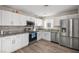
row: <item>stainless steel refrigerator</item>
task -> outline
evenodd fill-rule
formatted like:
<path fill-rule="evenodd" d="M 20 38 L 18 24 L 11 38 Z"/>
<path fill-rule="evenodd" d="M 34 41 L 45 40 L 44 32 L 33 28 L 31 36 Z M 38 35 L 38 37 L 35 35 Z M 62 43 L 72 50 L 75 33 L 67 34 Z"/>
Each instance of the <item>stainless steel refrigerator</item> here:
<path fill-rule="evenodd" d="M 60 42 L 59 43 L 64 46 L 76 49 L 79 49 L 79 18 L 74 18 L 72 19 L 64 19 L 60 21 L 61 27 L 60 25 L 61 29 L 61 35 Z"/>

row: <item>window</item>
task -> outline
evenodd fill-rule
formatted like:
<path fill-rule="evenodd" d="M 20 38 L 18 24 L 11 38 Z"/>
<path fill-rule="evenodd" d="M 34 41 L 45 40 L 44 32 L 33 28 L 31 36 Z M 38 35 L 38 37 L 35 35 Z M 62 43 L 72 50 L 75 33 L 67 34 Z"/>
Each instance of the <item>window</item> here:
<path fill-rule="evenodd" d="M 47 23 L 47 27 L 51 27 L 51 23 Z"/>

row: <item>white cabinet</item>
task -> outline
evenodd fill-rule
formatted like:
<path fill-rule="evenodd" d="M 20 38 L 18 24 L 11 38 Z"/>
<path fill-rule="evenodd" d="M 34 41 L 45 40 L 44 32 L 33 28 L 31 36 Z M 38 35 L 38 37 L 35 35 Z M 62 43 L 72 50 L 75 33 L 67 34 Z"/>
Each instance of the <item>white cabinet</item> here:
<path fill-rule="evenodd" d="M 14 38 L 15 44 L 13 47 L 14 47 L 13 50 L 15 51 L 21 48 L 21 45 L 22 39 L 20 39 L 20 35 L 14 35 L 13 38 L 14 36 L 13 40 Z M 21 35 L 21 37 L 22 37 L 22 36 Z"/>
<path fill-rule="evenodd" d="M 26 25 L 26 21 L 30 21 L 35 22 L 35 19 L 37 18 L 26 16 L 24 15 L 11 12 L 2 10 L 0 10 L 0 25 L 7 26 L 25 26 Z M 42 24 L 40 20 L 38 20 L 37 22 L 36 20 L 36 25 L 40 26 Z M 39 24 L 39 22 L 40 22 L 40 23 Z"/>
<path fill-rule="evenodd" d="M 6 12 L 2 11 L 2 25 L 10 25 L 10 20 L 11 14 L 10 16 L 9 12 L 5 11 Z"/>
<path fill-rule="evenodd" d="M 20 49 L 21 42 L 20 44 L 21 40 L 16 37 L 18 36 L 9 36 L 7 37 L 3 37 L 2 40 L 2 52 L 5 53 L 13 52 L 17 50 L 19 47 Z"/>
<path fill-rule="evenodd" d="M 42 38 L 42 32 L 37 32 L 37 40 L 43 39 Z"/>
<path fill-rule="evenodd" d="M 42 38 L 48 41 L 51 41 L 51 32 L 42 32 Z"/>
<path fill-rule="evenodd" d="M 18 26 L 19 20 L 19 16 L 18 15 L 14 13 L 10 13 L 11 17 L 11 23 L 10 21 L 11 25 L 12 26 Z"/>
<path fill-rule="evenodd" d="M 21 42 L 22 47 L 27 46 L 29 43 L 29 34 L 25 33 L 26 34 L 22 34 L 23 39 L 22 37 L 21 41 L 22 39 L 22 44 Z"/>
<path fill-rule="evenodd" d="M 0 52 L 6 53 L 13 52 L 23 47 L 28 45 L 29 41 L 28 38 L 29 40 L 29 33 L 25 33 L 23 34 L 19 34 L 10 36 L 2 37 L 1 40 L 3 41 L 0 41 L 2 44 L 1 43 L 1 48 Z"/>
<path fill-rule="evenodd" d="M 0 26 L 2 23 L 2 11 L 0 11 Z"/>
<path fill-rule="evenodd" d="M 36 18 L 35 21 L 35 26 L 43 26 L 43 20 L 39 19 Z"/>
<path fill-rule="evenodd" d="M 29 34 L 27 33 L 23 33 L 25 34 L 20 34 L 16 36 L 17 38 L 17 43 L 18 41 L 17 45 L 17 49 L 20 48 L 21 48 L 28 45 L 29 41 L 28 38 L 29 40 Z M 18 45 L 18 43 L 19 43 L 19 44 Z"/>
<path fill-rule="evenodd" d="M 0 10 L 0 25 L 11 26 L 25 26 L 26 24 L 26 16 L 20 14 L 14 13 L 7 11 Z"/>
<path fill-rule="evenodd" d="M 0 52 L 12 52 L 14 47 L 13 48 L 13 44 L 15 44 L 14 39 L 13 41 L 12 37 L 3 37 L 2 40 L 2 51 Z"/>
<path fill-rule="evenodd" d="M 37 32 L 37 40 L 43 39 L 49 41 L 51 41 L 51 32 L 39 31 L 41 32 Z"/>
<path fill-rule="evenodd" d="M 20 26 L 22 26 L 26 25 L 26 16 L 22 15 L 19 15 L 18 13 L 19 19 L 18 21 Z"/>

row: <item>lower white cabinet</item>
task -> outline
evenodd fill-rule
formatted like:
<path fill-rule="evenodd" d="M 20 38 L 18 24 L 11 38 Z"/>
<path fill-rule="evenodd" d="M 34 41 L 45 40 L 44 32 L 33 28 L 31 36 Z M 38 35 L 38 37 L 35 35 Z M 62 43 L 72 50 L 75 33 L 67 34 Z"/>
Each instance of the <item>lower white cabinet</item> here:
<path fill-rule="evenodd" d="M 29 34 L 24 33 L 26 34 L 22 34 L 20 35 L 21 43 L 21 47 L 27 46 L 29 43 Z M 22 37 L 21 38 L 21 36 L 22 36 Z"/>
<path fill-rule="evenodd" d="M 19 34 L 10 36 L 2 37 L 1 38 L 2 41 L 0 42 L 2 42 L 1 47 L 1 48 L 0 52 L 5 53 L 13 52 L 23 47 L 28 45 L 29 41 L 29 39 L 28 41 L 29 33 L 25 33 L 23 34 Z"/>
<path fill-rule="evenodd" d="M 51 41 L 51 32 L 39 31 L 41 32 L 37 32 L 37 40 L 43 39 L 49 41 Z"/>
<path fill-rule="evenodd" d="M 6 53 L 7 52 L 13 52 L 13 48 L 15 48 L 13 46 L 15 43 L 11 36 L 9 37 L 4 37 L 2 38 L 2 42 L 1 47 L 2 45 L 1 49 L 2 47 L 1 52 L 5 53 L 4 52 Z"/>
<path fill-rule="evenodd" d="M 51 32 L 42 32 L 42 38 L 48 41 L 51 41 Z"/>
<path fill-rule="evenodd" d="M 37 40 L 43 39 L 42 38 L 42 32 L 37 32 Z"/>

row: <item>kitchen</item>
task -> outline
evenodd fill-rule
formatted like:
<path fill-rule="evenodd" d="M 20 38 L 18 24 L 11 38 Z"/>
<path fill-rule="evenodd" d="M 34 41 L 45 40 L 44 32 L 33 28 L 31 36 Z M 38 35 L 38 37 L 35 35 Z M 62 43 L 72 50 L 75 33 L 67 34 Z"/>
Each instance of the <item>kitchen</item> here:
<path fill-rule="evenodd" d="M 38 5 L 1 5 L 0 8 L 0 53 L 74 53 L 79 52 L 79 27 L 78 29 L 79 25 L 79 6 L 77 5 L 61 5 L 63 6 L 59 5 L 40 5 L 42 6 Z"/>

